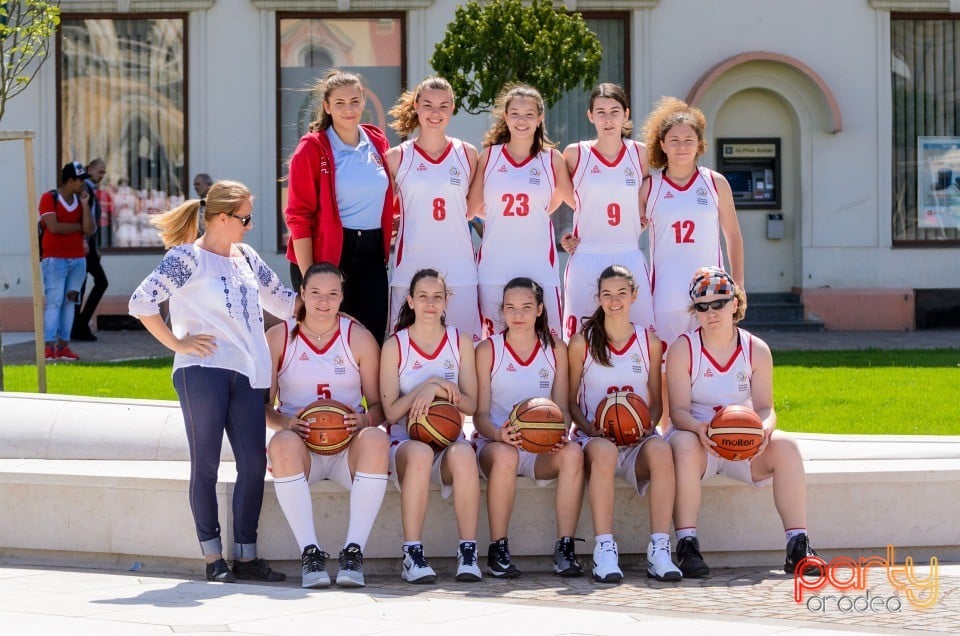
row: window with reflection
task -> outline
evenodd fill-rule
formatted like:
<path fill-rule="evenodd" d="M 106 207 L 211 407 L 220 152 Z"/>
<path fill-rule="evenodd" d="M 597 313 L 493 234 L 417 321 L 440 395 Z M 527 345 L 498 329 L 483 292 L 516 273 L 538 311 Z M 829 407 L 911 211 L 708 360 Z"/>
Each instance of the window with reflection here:
<path fill-rule="evenodd" d="M 98 240 L 103 248 L 160 248 L 161 242 L 149 222 L 151 215 L 168 210 L 184 200 L 188 178 L 186 156 L 185 15 L 177 15 L 128 18 L 64 15 L 58 37 L 58 166 L 75 159 L 85 163 L 95 158 L 103 158 L 107 171 L 97 193 L 100 204 Z"/>

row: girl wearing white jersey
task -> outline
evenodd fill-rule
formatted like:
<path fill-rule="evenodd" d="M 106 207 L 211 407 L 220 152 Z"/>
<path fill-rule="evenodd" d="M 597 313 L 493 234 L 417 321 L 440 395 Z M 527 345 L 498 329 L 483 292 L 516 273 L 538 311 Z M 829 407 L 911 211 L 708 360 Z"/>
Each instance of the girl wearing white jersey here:
<path fill-rule="evenodd" d="M 796 440 L 776 429 L 777 420 L 773 404 L 773 365 L 770 350 L 766 343 L 737 326 L 746 312 L 746 295 L 727 273 L 715 266 L 696 270 L 687 292 L 700 327 L 681 336 L 669 347 L 666 366 L 673 430 L 666 436 L 673 450 L 676 478 L 676 499 L 674 519 L 677 536 L 677 563 L 685 577 L 706 577 L 710 571 L 700 553 L 696 527 L 701 501 L 701 482 L 719 474 L 759 487 L 773 481 L 774 500 L 785 530 L 787 545 L 785 572 L 791 575 L 802 558 L 816 556 L 806 533 L 806 490 L 803 464 Z M 763 421 L 764 439 L 760 452 L 748 461 L 733 461 L 720 458 L 712 448 L 717 445 L 707 435 L 708 424 L 718 410 L 729 405 L 742 405 L 753 409 Z M 806 566 L 803 574 L 816 574 L 818 567 Z"/>
<path fill-rule="evenodd" d="M 414 274 L 410 284 L 410 292 L 397 317 L 395 334 L 386 341 L 381 354 L 380 382 L 383 407 L 390 426 L 390 471 L 401 494 L 401 513 L 404 538 L 401 578 L 412 583 L 427 583 L 435 581 L 437 575 L 427 562 L 421 540 L 431 480 L 440 485 L 442 497 L 447 498 L 452 492 L 459 534 L 457 581 L 479 581 L 481 577 L 476 555 L 476 535 L 479 512 L 479 476 L 472 446 L 463 437 L 436 454 L 426 443 L 410 439 L 406 426 L 408 421 L 419 419 L 436 398 L 455 404 L 463 415 L 472 415 L 476 407 L 476 374 L 472 338 L 445 324 L 444 316 L 448 292 L 443 277 L 434 269 L 423 269 Z"/>
<path fill-rule="evenodd" d="M 386 154 L 387 165 L 393 176 L 400 205 L 400 226 L 392 264 L 390 317 L 394 318 L 405 300 L 413 273 L 425 268 L 434 268 L 442 273 L 449 286 L 446 320 L 448 324 L 478 341 L 481 333 L 477 294 L 477 271 L 467 217 L 467 192 L 477 164 L 477 149 L 470 144 L 447 136 L 446 130 L 454 111 L 455 97 L 448 81 L 438 77 L 429 77 L 421 82 L 415 90 L 404 92 L 390 112 L 395 119 L 391 127 L 404 138 L 419 130 L 417 138 L 390 149 Z"/>
<path fill-rule="evenodd" d="M 552 336 L 548 328 L 544 308 L 544 288 L 530 278 L 515 278 L 507 283 L 503 291 L 502 314 L 507 326 L 506 331 L 481 342 L 477 349 L 478 391 L 477 413 L 474 418 L 476 447 L 481 470 L 488 480 L 487 499 L 491 543 L 488 552 L 488 568 L 494 577 L 515 578 L 521 574 L 512 562 L 507 539 L 508 528 L 514 505 L 517 475 L 533 479 L 542 486 L 558 479 L 555 500 L 558 537 L 553 555 L 555 572 L 561 576 L 581 576 L 582 568 L 575 554 L 574 538 L 582 502 L 583 482 L 583 455 L 578 445 L 567 443 L 566 435 L 550 453 L 534 454 L 521 449 L 519 433 L 508 424 L 510 414 L 516 404 L 528 398 L 541 397 L 552 399 L 561 409 L 567 422 L 567 363 L 566 346 Z"/>
<path fill-rule="evenodd" d="M 327 587 L 331 582 L 326 570 L 327 554 L 320 547 L 314 524 L 310 484 L 325 479 L 333 480 L 350 491 L 350 517 L 345 545 L 339 555 L 338 586 L 363 587 L 363 551 L 383 499 L 387 478 L 389 441 L 385 431 L 378 426 L 384 421 L 379 401 L 379 348 L 372 334 L 358 322 L 338 313 L 343 297 L 342 273 L 329 262 L 319 262 L 307 268 L 300 292 L 304 303 L 295 319 L 272 327 L 267 333 L 273 369 L 269 404 L 266 408 L 267 426 L 275 431 L 268 448 L 277 498 L 301 550 L 302 586 L 308 588 Z M 334 399 L 356 410 L 343 419 L 354 436 L 344 449 L 333 455 L 320 455 L 309 450 L 303 441 L 310 429 L 297 415 L 302 409 L 318 399 Z"/>
<path fill-rule="evenodd" d="M 662 169 L 652 174 L 640 190 L 640 202 L 650 226 L 650 273 L 657 334 L 668 346 L 679 335 L 697 326 L 688 309 L 689 303 L 684 290 L 694 272 L 702 266 L 722 266 L 720 235 L 722 231 L 733 278 L 741 289 L 744 285 L 743 244 L 731 189 L 724 176 L 712 170 L 698 166 L 697 162 L 707 149 L 705 136 L 706 120 L 702 112 L 673 97 L 664 97 L 657 103 L 644 124 L 644 137 L 649 151 L 650 167 Z"/>
<path fill-rule="evenodd" d="M 544 102 L 538 90 L 525 85 L 518 85 L 506 91 L 497 99 L 493 115 L 493 124 L 484 137 L 478 172 L 470 187 L 468 209 L 472 215 L 482 215 L 485 219 L 484 233 L 478 258 L 479 295 L 480 309 L 485 336 L 502 331 L 506 327 L 498 311 L 505 283 L 518 275 L 532 278 L 544 287 L 546 313 L 550 330 L 555 335 L 559 334 L 561 320 L 558 256 L 553 226 L 550 216 L 562 202 L 573 203 L 570 178 L 562 157 L 547 136 L 544 120 Z"/>
<path fill-rule="evenodd" d="M 636 445 L 619 447 L 596 428 L 593 418 L 598 406 L 611 392 L 628 391 L 637 394 L 649 405 L 652 423 L 658 421 L 661 413 L 661 373 L 662 343 L 650 330 L 630 321 L 630 307 L 636 303 L 638 286 L 631 272 L 623 266 L 612 265 L 602 271 L 596 284 L 599 306 L 569 343 L 570 379 L 569 406 L 576 428 L 574 440 L 583 447 L 589 482 L 589 495 L 596 537 L 593 574 L 595 581 L 612 583 L 621 582 L 623 575 L 618 563 L 618 548 L 613 536 L 614 504 L 614 477 L 623 477 L 642 497 L 650 487 L 649 507 L 652 533 L 647 549 L 648 575 L 662 581 L 680 581 L 681 573 L 671 561 L 669 533 L 674 502 L 675 484 L 673 460 L 669 445 L 651 428 Z"/>
<path fill-rule="evenodd" d="M 563 237 L 564 247 L 573 253 L 567 263 L 564 276 L 563 330 L 566 341 L 578 332 L 582 321 L 587 319 L 597 308 L 596 283 L 598 275 L 609 265 L 620 264 L 636 274 L 638 299 L 629 307 L 631 321 L 649 329 L 654 329 L 654 316 L 646 260 L 638 245 L 639 236 L 643 229 L 638 193 L 647 171 L 647 150 L 644 144 L 629 139 L 633 126 L 625 92 L 617 84 L 601 83 L 591 93 L 587 116 L 597 129 L 597 139 L 569 145 L 563 154 L 572 177 L 575 205 L 573 232 Z"/>

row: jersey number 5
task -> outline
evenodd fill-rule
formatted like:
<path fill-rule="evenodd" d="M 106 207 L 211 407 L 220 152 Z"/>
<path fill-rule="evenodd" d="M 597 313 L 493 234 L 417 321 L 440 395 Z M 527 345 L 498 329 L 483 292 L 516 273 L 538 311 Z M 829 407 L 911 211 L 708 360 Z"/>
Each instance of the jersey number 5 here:
<path fill-rule="evenodd" d="M 329 383 L 323 383 L 317 385 L 317 393 L 318 399 L 325 399 L 327 400 L 332 399 L 332 394 L 329 388 Z"/>
<path fill-rule="evenodd" d="M 519 193 L 515 195 L 506 192 L 501 199 L 505 204 L 503 216 L 517 216 L 524 217 L 528 215 L 530 211 L 529 202 L 529 195 L 523 193 Z"/>
<path fill-rule="evenodd" d="M 675 230 L 675 241 L 679 244 L 693 244 L 695 241 L 693 236 L 695 228 L 695 223 L 691 220 L 686 220 L 682 221 L 678 221 L 670 225 Z"/>

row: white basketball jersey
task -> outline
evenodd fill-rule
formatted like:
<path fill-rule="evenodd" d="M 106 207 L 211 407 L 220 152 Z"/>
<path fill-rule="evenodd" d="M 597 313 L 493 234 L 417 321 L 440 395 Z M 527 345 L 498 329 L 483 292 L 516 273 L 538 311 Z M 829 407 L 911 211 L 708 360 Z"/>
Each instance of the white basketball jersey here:
<path fill-rule="evenodd" d="M 559 272 L 554 231 L 548 208 L 555 188 L 555 178 L 552 162 L 552 151 L 548 149 L 517 164 L 508 154 L 504 145 L 491 146 L 484 174 L 485 229 L 478 259 L 479 284 L 502 285 L 519 276 L 529 277 L 546 287 L 559 285 Z"/>
<path fill-rule="evenodd" d="M 703 348 L 700 328 L 680 336 L 690 347 L 691 402 L 690 413 L 699 422 L 709 422 L 720 408 L 733 405 L 740 405 L 753 408 L 751 388 L 752 368 L 752 337 L 749 332 L 738 328 L 738 346 L 728 361 L 717 361 Z"/>
<path fill-rule="evenodd" d="M 719 196 L 710 169 L 699 167 L 686 185 L 674 184 L 662 170 L 651 175 L 651 186 L 645 210 L 651 227 L 651 283 L 655 308 L 657 312 L 682 310 L 689 306 L 688 287 L 695 271 L 704 266 L 722 266 L 719 218 Z"/>
<path fill-rule="evenodd" d="M 401 396 L 407 394 L 429 378 L 439 377 L 458 384 L 460 365 L 459 338 L 457 329 L 447 326 L 445 334 L 435 352 L 424 352 L 411 340 L 407 328 L 396 332 L 396 344 L 399 350 L 399 387 Z M 409 439 L 406 427 L 406 419 L 404 415 L 395 425 L 389 426 L 390 437 L 393 441 Z"/>
<path fill-rule="evenodd" d="M 490 371 L 491 379 L 491 397 L 490 414 L 493 425 L 498 428 L 507 421 L 515 405 L 528 398 L 541 397 L 552 399 L 553 384 L 556 373 L 556 360 L 554 350 L 546 350 L 539 341 L 533 352 L 527 360 L 522 360 L 507 343 L 505 334 L 497 334 L 490 337 L 493 348 L 493 359 Z"/>
<path fill-rule="evenodd" d="M 363 395 L 359 367 L 349 346 L 349 339 L 353 321 L 341 315 L 337 331 L 324 348 L 318 348 L 312 338 L 299 329 L 296 336 L 291 340 L 288 334 L 297 321 L 291 320 L 285 323 L 287 337 L 278 368 L 278 400 L 280 413 L 287 416 L 293 416 L 303 408 L 318 399 L 333 399 L 349 406 L 359 412 Z"/>
<path fill-rule="evenodd" d="M 597 407 L 607 395 L 620 391 L 628 391 L 637 394 L 649 405 L 650 400 L 648 383 L 650 370 L 650 353 L 648 332 L 638 325 L 634 325 L 635 333 L 621 350 L 617 350 L 607 345 L 611 366 L 604 366 L 596 362 L 590 353 L 588 344 L 585 354 L 584 364 L 578 392 L 578 404 L 588 421 L 593 421 Z"/>
<path fill-rule="evenodd" d="M 589 246 L 602 246 L 605 251 L 623 251 L 627 249 L 638 250 L 638 239 L 642 230 L 639 206 L 639 191 L 642 180 L 642 169 L 639 152 L 640 144 L 631 140 L 624 140 L 624 144 L 617 159 L 610 163 L 598 152 L 589 140 L 578 143 L 579 157 L 573 176 L 574 195 L 576 200 L 574 216 L 573 234 L 581 239 L 579 249 Z"/>
<path fill-rule="evenodd" d="M 439 159 L 433 160 L 412 141 L 405 142 L 400 146 L 401 154 L 396 180 L 399 192 L 401 214 L 391 286 L 406 286 L 417 271 L 426 268 L 435 268 L 443 274 L 449 286 L 476 285 L 477 273 L 467 216 L 466 196 L 472 176 L 463 143 L 458 139 L 453 139 Z"/>

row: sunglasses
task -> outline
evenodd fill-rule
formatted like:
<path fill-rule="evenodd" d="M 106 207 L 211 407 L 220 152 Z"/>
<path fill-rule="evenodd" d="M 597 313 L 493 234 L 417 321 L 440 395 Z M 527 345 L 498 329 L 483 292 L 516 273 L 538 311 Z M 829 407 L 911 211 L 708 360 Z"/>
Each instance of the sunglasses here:
<path fill-rule="evenodd" d="M 702 313 L 708 311 L 709 309 L 720 310 L 733 300 L 733 296 L 709 302 L 698 302 L 693 304 L 696 311 Z"/>
<path fill-rule="evenodd" d="M 239 216 L 231 214 L 230 216 L 239 220 L 242 226 L 245 227 L 249 226 L 252 221 L 252 213 L 245 216 Z"/>

